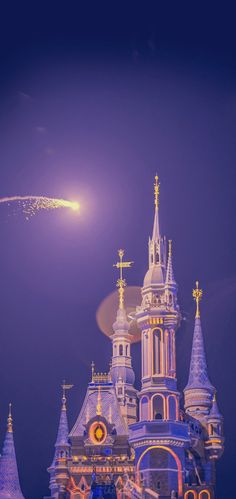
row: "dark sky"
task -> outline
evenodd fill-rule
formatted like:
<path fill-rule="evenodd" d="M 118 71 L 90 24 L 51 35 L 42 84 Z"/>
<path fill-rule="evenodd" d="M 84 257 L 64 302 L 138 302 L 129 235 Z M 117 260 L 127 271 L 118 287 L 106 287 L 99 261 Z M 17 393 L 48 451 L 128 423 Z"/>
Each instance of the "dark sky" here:
<path fill-rule="evenodd" d="M 217 466 L 218 499 L 232 499 L 235 495 L 235 350 L 236 344 L 234 311 L 236 287 L 235 230 L 236 136 L 236 43 L 234 2 L 64 2 L 12 2 L 0 9 L 0 196 L 34 194 L 81 200 L 81 217 L 67 211 L 41 212 L 28 222 L 19 214 L 15 217 L 7 206 L 0 209 L 1 246 L 0 250 L 0 436 L 4 438 L 8 401 L 13 403 L 15 441 L 23 492 L 26 499 L 40 499 L 47 491 L 49 477 L 46 470 L 53 456 L 60 406 L 60 385 L 63 378 L 75 384 L 68 401 L 69 423 L 73 424 L 79 412 L 90 376 L 90 363 L 94 359 L 98 370 L 107 370 L 112 346 L 97 328 L 95 315 L 99 304 L 115 287 L 115 274 L 112 268 L 118 247 L 124 247 L 128 258 L 136 262 L 128 277 L 129 284 L 141 285 L 147 266 L 147 242 L 153 219 L 153 178 L 157 170 L 161 181 L 161 231 L 173 239 L 175 272 L 179 287 L 179 298 L 184 320 L 177 334 L 178 378 L 180 390 L 186 385 L 190 355 L 194 310 L 190 292 L 197 277 L 205 291 L 202 307 L 202 316 L 210 377 L 218 392 L 218 402 L 225 419 L 226 447 L 225 454 Z M 140 354 L 137 344 L 133 349 L 138 387 Z"/>

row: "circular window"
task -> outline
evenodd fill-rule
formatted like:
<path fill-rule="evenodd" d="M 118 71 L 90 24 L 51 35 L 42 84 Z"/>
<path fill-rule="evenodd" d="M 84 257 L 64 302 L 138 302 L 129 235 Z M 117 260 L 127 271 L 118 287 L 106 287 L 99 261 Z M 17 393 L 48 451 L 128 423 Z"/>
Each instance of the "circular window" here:
<path fill-rule="evenodd" d="M 89 433 L 90 435 L 91 440 L 96 444 L 101 444 L 105 441 L 107 434 L 107 432 L 105 424 L 101 422 L 94 422 L 91 426 Z"/>

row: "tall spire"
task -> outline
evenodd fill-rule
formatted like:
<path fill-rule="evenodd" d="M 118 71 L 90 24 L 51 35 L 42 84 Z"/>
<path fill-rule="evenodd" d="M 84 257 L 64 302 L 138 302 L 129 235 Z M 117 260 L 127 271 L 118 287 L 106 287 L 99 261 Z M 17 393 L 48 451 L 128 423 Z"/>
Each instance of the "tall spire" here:
<path fill-rule="evenodd" d="M 168 259 L 167 263 L 166 280 L 166 285 L 176 285 L 175 279 L 174 276 L 172 258 L 172 240 L 169 240 Z"/>
<path fill-rule="evenodd" d="M 200 282 L 196 281 L 196 287 L 192 293 L 193 297 L 196 302 L 196 306 L 195 323 L 193 339 L 192 348 L 189 376 L 188 383 L 185 389 L 194 388 L 200 388 L 204 387 L 208 388 L 213 389 L 208 377 L 207 365 L 205 351 L 203 336 L 200 317 L 200 308 L 199 304 L 203 294 L 202 289 L 199 289 L 199 283 Z"/>
<path fill-rule="evenodd" d="M 132 337 L 129 333 L 130 325 L 127 316 L 124 300 L 124 294 L 126 283 L 126 281 L 123 276 L 123 269 L 130 268 L 133 262 L 129 261 L 123 261 L 124 254 L 124 250 L 119 250 L 118 253 L 120 260 L 115 264 L 113 266 L 119 269 L 119 277 L 117 281 L 117 285 L 119 294 L 119 303 L 115 321 L 113 325 L 113 329 L 114 333 L 111 337 L 112 341 L 112 359 L 110 371 L 112 381 L 116 389 L 117 395 L 119 391 L 121 382 L 124 397 L 125 397 L 127 403 L 122 403 L 120 395 L 118 398 L 120 405 L 122 414 L 127 424 L 136 420 L 136 391 L 133 386 L 135 379 L 135 375 L 132 367 L 131 356 L 131 341 Z M 133 403 L 128 403 L 131 397 Z"/>
<path fill-rule="evenodd" d="M 3 447 L 2 455 L 0 459 L 0 499 L 24 499 L 20 486 L 15 450 L 13 435 L 13 430 L 11 408 L 11 404 L 9 404 L 9 412 L 7 422 L 7 430 L 5 439 Z"/>
<path fill-rule="evenodd" d="M 64 380 L 62 386 L 61 384 L 62 390 L 62 405 L 60 418 L 58 430 L 56 443 L 55 446 L 56 448 L 64 446 L 68 446 L 68 439 L 69 431 L 67 415 L 66 400 L 66 390 L 68 390 L 74 386 L 72 385 L 67 385 Z"/>
<path fill-rule="evenodd" d="M 160 233 L 159 220 L 159 203 L 160 185 L 158 176 L 156 174 L 154 185 L 154 207 L 155 205 L 154 220 L 152 238 L 149 238 L 149 268 L 145 276 L 143 285 L 145 289 L 151 286 L 163 286 L 165 282 L 166 270 L 166 241 L 165 237 L 162 237 Z"/>
<path fill-rule="evenodd" d="M 159 223 L 159 202 L 160 186 L 159 179 L 157 175 L 155 175 L 154 190 L 154 196 L 155 214 L 154 219 L 153 232 L 152 239 L 155 241 L 159 240 L 160 236 Z"/>

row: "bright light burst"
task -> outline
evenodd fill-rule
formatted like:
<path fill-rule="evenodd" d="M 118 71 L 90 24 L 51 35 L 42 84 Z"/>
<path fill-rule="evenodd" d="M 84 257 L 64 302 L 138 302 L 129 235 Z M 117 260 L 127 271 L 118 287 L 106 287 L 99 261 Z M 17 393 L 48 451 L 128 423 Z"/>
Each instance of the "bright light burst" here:
<path fill-rule="evenodd" d="M 43 196 L 34 196 L 30 195 L 28 196 L 16 196 L 0 198 L 0 204 L 5 203 L 9 204 L 13 202 L 17 203 L 20 208 L 26 216 L 27 219 L 35 215 L 38 211 L 43 210 L 48 210 L 62 208 L 69 208 L 75 211 L 79 211 L 80 207 L 79 203 L 75 201 L 71 201 L 63 199 L 52 198 Z"/>

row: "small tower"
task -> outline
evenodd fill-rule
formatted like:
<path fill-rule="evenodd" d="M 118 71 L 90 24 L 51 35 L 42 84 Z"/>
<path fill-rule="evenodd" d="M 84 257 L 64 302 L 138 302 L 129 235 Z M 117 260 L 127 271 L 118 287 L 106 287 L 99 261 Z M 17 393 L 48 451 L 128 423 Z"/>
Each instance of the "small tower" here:
<path fill-rule="evenodd" d="M 63 380 L 62 389 L 63 393 L 62 400 L 62 404 L 59 424 L 56 442 L 55 445 L 55 451 L 54 458 L 52 464 L 48 470 L 50 474 L 50 484 L 51 496 L 57 498 L 62 498 L 66 497 L 66 489 L 69 479 L 67 463 L 68 459 L 70 456 L 70 446 L 68 437 L 69 433 L 66 404 L 66 390 L 70 389 L 74 385 L 67 385 Z"/>
<path fill-rule="evenodd" d="M 2 455 L 0 459 L 0 499 L 24 499 L 20 486 L 15 450 L 13 434 L 13 430 L 11 408 L 11 403 L 9 406 L 9 413 L 7 423 L 7 430 L 5 439 L 3 447 Z"/>
<path fill-rule="evenodd" d="M 125 420 L 127 425 L 135 422 L 137 418 L 137 392 L 133 385 L 134 385 L 135 377 L 131 362 L 131 341 L 132 337 L 129 333 L 129 324 L 124 304 L 124 293 L 126 282 L 123 276 L 123 268 L 130 268 L 133 262 L 123 262 L 124 250 L 119 250 L 118 253 L 120 259 L 121 260 L 114 265 L 120 270 L 120 275 L 117 284 L 119 296 L 119 306 L 117 312 L 116 320 L 113 325 L 112 346 L 113 351 L 112 355 L 111 372 L 112 381 L 115 386 L 118 400 L 121 409 L 121 413 Z"/>
<path fill-rule="evenodd" d="M 196 287 L 193 291 L 193 297 L 196 302 L 195 324 L 193 338 L 191 358 L 188 383 L 184 390 L 185 406 L 186 412 L 192 416 L 200 420 L 209 414 L 212 404 L 212 400 L 215 390 L 210 381 L 208 375 L 205 351 L 200 315 L 200 301 L 202 297 L 202 291 L 199 287 L 198 280 L 196 283 Z"/>
<path fill-rule="evenodd" d="M 223 418 L 218 408 L 216 398 L 216 394 L 214 394 L 212 405 L 209 416 L 207 416 L 207 428 L 209 437 L 205 444 L 206 450 L 211 460 L 216 460 L 220 458 L 223 452 L 224 439 L 223 434 Z"/>

